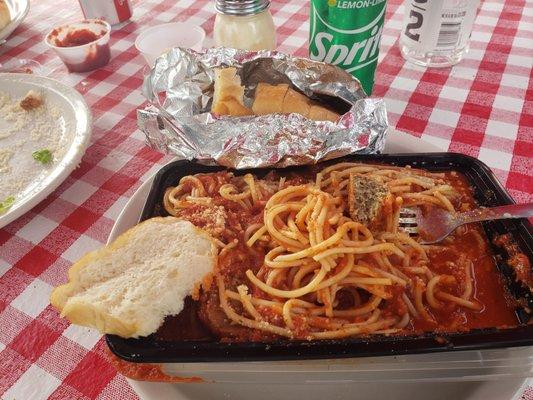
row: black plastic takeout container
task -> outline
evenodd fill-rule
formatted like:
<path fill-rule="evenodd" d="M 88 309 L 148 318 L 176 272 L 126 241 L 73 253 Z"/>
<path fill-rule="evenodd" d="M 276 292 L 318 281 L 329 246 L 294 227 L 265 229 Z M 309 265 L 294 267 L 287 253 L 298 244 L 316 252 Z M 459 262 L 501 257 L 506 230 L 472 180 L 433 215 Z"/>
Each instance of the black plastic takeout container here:
<path fill-rule="evenodd" d="M 231 343 L 221 342 L 214 338 L 205 338 L 201 340 L 167 340 L 155 334 L 141 339 L 125 339 L 112 335 L 107 335 L 107 343 L 114 354 L 126 361 L 160 363 L 188 362 L 268 361 L 285 360 L 323 359 L 410 354 L 462 350 L 472 350 L 533 345 L 533 329 L 528 312 L 523 308 L 517 308 L 517 327 L 502 329 L 495 328 L 478 329 L 465 333 L 444 334 L 440 333 L 428 333 L 423 335 L 393 336 L 380 335 L 332 340 L 312 341 L 290 341 L 285 339 L 273 342 L 239 342 Z M 512 199 L 486 165 L 475 158 L 455 153 L 413 153 L 394 155 L 352 155 L 325 162 L 324 165 L 346 161 L 380 163 L 401 166 L 408 165 L 433 171 L 456 171 L 465 175 L 474 190 L 474 197 L 480 206 L 488 207 L 514 203 Z M 532 310 L 533 298 L 531 291 L 514 281 L 513 270 L 506 262 L 508 257 L 505 251 L 493 245 L 492 240 L 497 235 L 509 233 L 525 255 L 533 260 L 533 229 L 527 219 L 494 221 L 483 223 L 495 257 L 498 270 L 504 278 L 509 293 L 518 298 Z M 187 161 L 176 161 L 165 166 L 156 175 L 142 214 L 141 221 L 152 217 L 168 215 L 162 205 L 165 188 L 176 185 L 183 176 L 205 172 L 221 171 L 223 167 L 206 166 Z M 236 170 L 235 174 L 253 173 L 259 176 L 265 175 L 272 169 Z M 308 167 L 288 167 L 279 171 L 299 171 Z M 176 323 L 173 328 L 179 329 L 180 324 Z"/>

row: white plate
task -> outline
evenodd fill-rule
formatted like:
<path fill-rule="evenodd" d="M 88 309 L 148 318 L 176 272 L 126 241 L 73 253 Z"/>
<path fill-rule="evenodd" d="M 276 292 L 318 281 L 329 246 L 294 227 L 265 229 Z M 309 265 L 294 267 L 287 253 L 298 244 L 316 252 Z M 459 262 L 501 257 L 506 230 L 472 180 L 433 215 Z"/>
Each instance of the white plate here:
<path fill-rule="evenodd" d="M 175 384 L 140 382 L 127 379 L 128 383 L 142 400 L 203 400 L 207 399 L 242 400 L 290 400 L 294 399 L 317 400 L 358 400 L 379 399 L 412 400 L 521 400 L 520 396 L 527 387 L 528 383 L 523 379 L 513 379 L 497 381 L 477 382 L 459 382 L 401 383 L 393 382 L 381 383 L 346 383 L 342 382 L 332 383 L 321 382 L 302 384 L 279 384 L 267 383 L 263 384 L 231 383 L 195 383 Z"/>
<path fill-rule="evenodd" d="M 24 19 L 29 12 L 30 4 L 30 0 L 6 0 L 7 7 L 9 8 L 11 18 L 11 22 L 3 29 L 0 32 L 0 44 L 2 44 L 8 37 L 20 24 Z"/>
<path fill-rule="evenodd" d="M 261 400 L 302 398 L 307 400 L 342 399 L 389 399 L 401 400 L 406 399 L 443 400 L 447 399 L 462 400 L 509 400 L 523 391 L 525 379 L 518 378 L 495 382 L 438 382 L 439 378 L 435 376 L 435 381 L 411 383 L 407 382 L 345 382 L 341 381 L 333 383 L 327 381 L 329 377 L 324 376 L 324 382 L 316 381 L 312 383 L 282 384 L 269 382 L 268 374 L 265 374 L 265 383 L 250 384 L 242 380 L 238 383 L 175 384 L 143 382 L 128 379 L 129 384 L 142 400 L 160 400 L 247 399 Z M 124 231 L 137 224 L 153 180 L 153 175 L 133 195 L 119 216 L 110 234 L 108 242 L 112 241 Z M 385 153 L 437 152 L 442 150 L 433 145 L 407 134 L 391 130 L 388 136 Z"/>
<path fill-rule="evenodd" d="M 57 127 L 54 132 L 61 141 L 61 149 L 60 156 L 50 165 L 45 168 L 35 161 L 35 170 L 30 169 L 31 179 L 14 195 L 15 201 L 12 207 L 5 213 L 0 215 L 0 228 L 24 214 L 48 196 L 78 165 L 90 140 L 92 116 L 82 96 L 75 90 L 53 79 L 27 74 L 0 74 L 0 91 L 9 94 L 13 99 L 22 98 L 30 90 L 35 90 L 41 92 L 46 102 L 58 110 Z M 23 149 L 26 162 L 31 152 L 27 143 L 18 149 Z M 7 147 L 9 138 L 0 140 L 0 150 Z M 0 115 L 0 122 L 4 128 L 9 125 Z M 19 165 L 19 168 L 30 168 L 31 164 L 27 162 L 23 165 Z M 13 157 L 21 157 L 20 150 Z"/>

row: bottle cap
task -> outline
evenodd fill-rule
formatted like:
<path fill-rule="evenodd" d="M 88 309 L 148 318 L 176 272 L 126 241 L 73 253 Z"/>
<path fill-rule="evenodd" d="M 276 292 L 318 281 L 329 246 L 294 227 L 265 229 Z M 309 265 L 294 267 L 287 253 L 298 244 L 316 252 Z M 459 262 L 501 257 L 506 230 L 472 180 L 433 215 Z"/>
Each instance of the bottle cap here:
<path fill-rule="evenodd" d="M 215 8 L 217 12 L 228 15 L 241 16 L 257 14 L 268 8 L 270 4 L 270 0 L 215 0 Z"/>

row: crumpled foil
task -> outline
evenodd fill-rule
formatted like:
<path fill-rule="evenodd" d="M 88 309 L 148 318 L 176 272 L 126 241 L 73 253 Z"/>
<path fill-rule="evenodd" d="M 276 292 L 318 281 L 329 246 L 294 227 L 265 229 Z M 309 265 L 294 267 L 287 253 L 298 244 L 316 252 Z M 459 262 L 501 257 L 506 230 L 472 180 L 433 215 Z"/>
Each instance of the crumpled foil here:
<path fill-rule="evenodd" d="M 250 52 L 226 48 L 212 48 L 199 52 L 188 49 L 174 48 L 159 58 L 144 80 L 143 93 L 150 103 L 146 108 L 137 111 L 138 126 L 145 133 L 148 144 L 155 149 L 174 154 L 180 159 L 196 160 L 204 164 L 225 166 L 238 169 L 262 167 L 280 167 L 309 164 L 353 153 L 375 153 L 383 150 L 388 125 L 384 100 L 367 97 L 357 79 L 338 67 L 273 51 Z M 336 123 L 325 121 L 312 121 L 299 114 L 276 114 L 240 117 L 218 116 L 209 112 L 213 95 L 214 67 L 235 66 L 245 88 L 245 105 L 251 106 L 257 82 L 265 82 L 273 84 L 290 83 L 311 98 L 322 101 L 337 110 L 342 116 Z"/>

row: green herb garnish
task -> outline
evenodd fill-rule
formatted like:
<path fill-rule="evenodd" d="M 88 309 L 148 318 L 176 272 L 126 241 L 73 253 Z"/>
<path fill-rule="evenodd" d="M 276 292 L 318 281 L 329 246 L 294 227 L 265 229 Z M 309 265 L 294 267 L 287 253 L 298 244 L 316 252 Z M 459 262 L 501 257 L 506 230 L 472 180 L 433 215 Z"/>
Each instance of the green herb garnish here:
<path fill-rule="evenodd" d="M 43 164 L 48 164 L 52 159 L 52 154 L 50 150 L 46 149 L 42 149 L 36 151 L 32 153 L 32 157 L 37 161 Z"/>
<path fill-rule="evenodd" d="M 9 196 L 4 200 L 0 202 L 0 214 L 5 213 L 13 204 L 15 200 L 16 199 L 12 196 Z"/>

